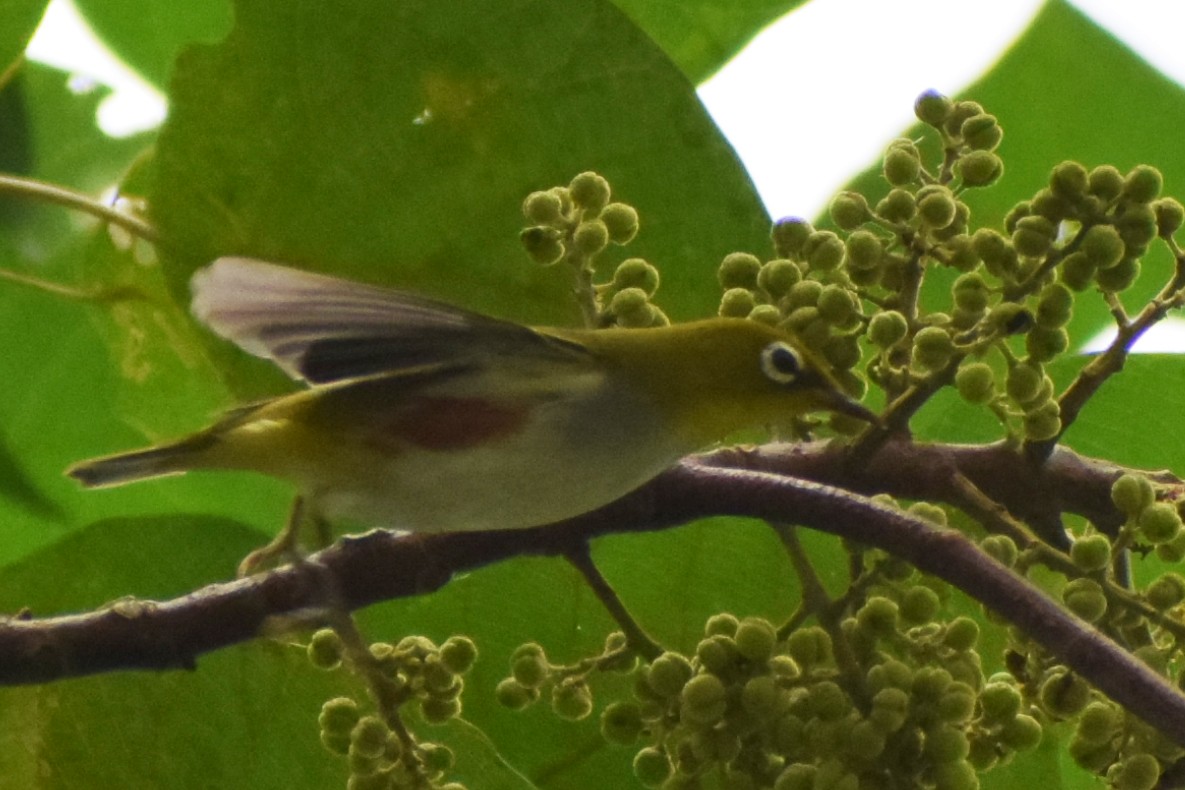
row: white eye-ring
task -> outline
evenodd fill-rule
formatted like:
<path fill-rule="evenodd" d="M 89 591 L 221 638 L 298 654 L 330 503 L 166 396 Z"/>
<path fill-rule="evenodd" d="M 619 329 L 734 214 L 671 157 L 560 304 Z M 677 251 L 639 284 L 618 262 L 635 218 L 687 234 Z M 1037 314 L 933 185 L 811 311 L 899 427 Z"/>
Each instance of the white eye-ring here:
<path fill-rule="evenodd" d="M 765 376 L 777 384 L 792 384 L 802 372 L 804 364 L 800 353 L 787 343 L 783 341 L 775 341 L 764 347 L 761 352 L 761 368 Z"/>

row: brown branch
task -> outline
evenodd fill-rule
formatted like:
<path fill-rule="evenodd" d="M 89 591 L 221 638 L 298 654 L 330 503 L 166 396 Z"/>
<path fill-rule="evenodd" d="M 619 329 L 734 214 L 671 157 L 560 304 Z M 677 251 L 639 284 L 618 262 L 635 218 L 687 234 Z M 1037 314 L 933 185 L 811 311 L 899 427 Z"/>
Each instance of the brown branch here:
<path fill-rule="evenodd" d="M 327 573 L 341 605 L 351 610 L 389 599 L 419 595 L 442 587 L 454 575 L 519 555 L 565 555 L 582 542 L 605 534 L 662 529 L 710 515 L 732 515 L 795 523 L 883 549 L 944 580 L 1000 613 L 1099 689 L 1168 736 L 1185 745 L 1185 699 L 1174 687 L 1091 627 L 1073 617 L 1027 581 L 986 557 L 969 539 L 845 490 L 754 469 L 793 467 L 818 478 L 831 473 L 854 489 L 884 490 L 898 485 L 900 495 L 929 498 L 949 487 L 951 463 L 989 495 L 1022 511 L 1031 475 L 1016 475 L 1017 453 L 1001 446 L 932 446 L 889 443 L 857 480 L 846 480 L 840 453 L 819 444 L 776 446 L 759 451 L 721 451 L 684 462 L 628 496 L 597 511 L 556 525 L 526 530 L 399 537 L 381 530 L 349 538 L 301 563 L 244 580 L 211 586 L 168 603 L 123 602 L 93 613 L 40 620 L 14 619 L 0 623 L 0 684 L 35 683 L 114 670 L 192 668 L 201 654 L 255 638 L 275 618 L 323 606 Z M 1073 511 L 1096 512 L 1119 468 L 1058 448 L 1041 474 L 1042 497 Z M 723 468 L 725 461 L 741 462 L 750 469 Z M 926 461 L 939 461 L 938 472 L 926 472 Z M 995 483 L 987 477 L 1006 471 Z M 888 483 L 874 482 L 884 473 Z"/>

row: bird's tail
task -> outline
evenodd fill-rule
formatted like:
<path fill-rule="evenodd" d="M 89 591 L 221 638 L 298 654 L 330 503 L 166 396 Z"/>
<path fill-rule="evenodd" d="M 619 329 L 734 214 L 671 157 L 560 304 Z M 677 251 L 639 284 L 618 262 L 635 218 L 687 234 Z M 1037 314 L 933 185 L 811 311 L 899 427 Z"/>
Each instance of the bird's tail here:
<path fill-rule="evenodd" d="M 65 473 L 88 488 L 110 487 L 149 478 L 182 473 L 198 465 L 195 461 L 201 452 L 209 443 L 208 437 L 199 435 L 175 443 L 83 461 L 68 468 Z"/>

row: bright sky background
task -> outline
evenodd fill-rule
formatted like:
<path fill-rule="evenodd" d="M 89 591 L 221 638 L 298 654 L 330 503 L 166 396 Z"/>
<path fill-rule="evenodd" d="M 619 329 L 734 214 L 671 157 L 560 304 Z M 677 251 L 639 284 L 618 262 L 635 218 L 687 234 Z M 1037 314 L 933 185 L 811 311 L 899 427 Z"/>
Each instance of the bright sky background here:
<path fill-rule="evenodd" d="M 771 215 L 817 215 L 837 188 L 879 154 L 886 140 L 912 123 L 913 99 L 929 87 L 954 95 L 988 69 L 1013 40 L 1020 35 L 1041 5 L 1041 0 L 891 0 L 820 0 L 811 2 L 761 33 L 736 59 L 700 88 L 701 98 L 746 165 Z M 164 97 L 116 60 L 93 38 L 68 0 L 54 0 L 28 52 L 32 58 L 110 85 L 116 93 L 100 107 L 100 125 L 111 134 L 127 134 L 158 125 L 166 113 Z M 1185 85 L 1185 49 L 1179 36 L 1185 28 L 1185 2 L 1170 0 L 1070 0 L 1168 77 Z M 793 117 L 791 104 L 775 98 L 793 91 L 793 106 L 808 106 L 828 123 L 812 123 Z M 975 36 L 949 34 L 959 25 L 960 9 L 965 17 L 974 14 Z M 1157 332 L 1140 342 L 1141 351 L 1161 350 Z M 925 42 L 925 46 L 901 48 L 902 39 Z M 859 53 L 859 58 L 834 57 L 843 52 Z"/>

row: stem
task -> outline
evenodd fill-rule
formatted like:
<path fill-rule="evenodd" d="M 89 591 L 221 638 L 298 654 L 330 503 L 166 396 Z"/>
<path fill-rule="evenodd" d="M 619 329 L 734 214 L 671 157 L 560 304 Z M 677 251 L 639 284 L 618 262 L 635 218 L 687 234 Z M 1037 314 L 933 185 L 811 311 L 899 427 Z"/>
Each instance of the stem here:
<path fill-rule="evenodd" d="M 652 661 L 664 651 L 661 645 L 649 637 L 629 612 L 620 598 L 593 562 L 587 542 L 581 542 L 563 554 L 572 566 L 581 573 L 602 604 L 617 623 L 625 635 L 629 647 L 648 661 Z"/>
<path fill-rule="evenodd" d="M 100 202 L 82 193 L 34 179 L 9 175 L 0 175 L 0 193 L 9 193 L 26 196 L 54 204 L 82 211 L 126 230 L 131 233 L 152 243 L 157 243 L 161 240 L 155 228 L 145 221 Z"/>

